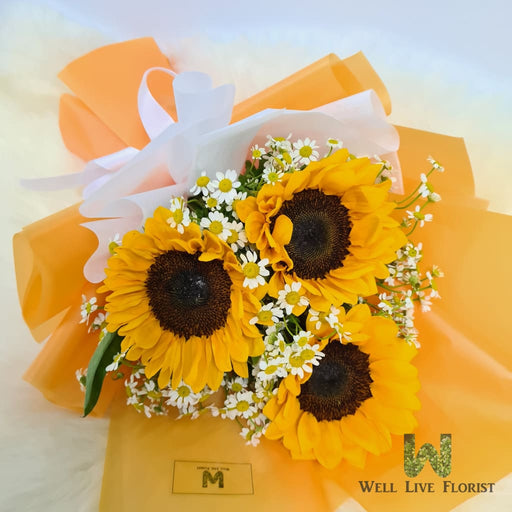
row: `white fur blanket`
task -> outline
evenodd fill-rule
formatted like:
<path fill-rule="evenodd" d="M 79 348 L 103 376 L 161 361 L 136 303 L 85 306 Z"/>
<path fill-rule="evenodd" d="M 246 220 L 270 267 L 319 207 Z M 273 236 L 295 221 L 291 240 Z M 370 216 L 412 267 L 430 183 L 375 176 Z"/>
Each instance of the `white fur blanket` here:
<path fill-rule="evenodd" d="M 10 237 L 23 226 L 76 202 L 79 196 L 70 192 L 42 194 L 23 190 L 18 184 L 19 178 L 49 176 L 79 169 L 83 163 L 68 153 L 61 142 L 57 120 L 59 95 L 66 90 L 55 77 L 60 69 L 71 60 L 98 46 L 139 35 L 154 35 L 166 54 L 173 56 L 179 70 L 196 69 L 209 73 L 217 84 L 231 82 L 237 85 L 237 99 L 242 99 L 331 51 L 345 56 L 362 49 L 386 83 L 393 102 L 393 123 L 465 137 L 475 172 L 478 195 L 491 200 L 491 209 L 512 213 L 510 160 L 507 149 L 512 137 L 511 77 L 499 66 L 499 59 L 506 56 L 496 37 L 501 21 L 475 36 L 495 45 L 494 53 L 467 51 L 464 57 L 455 41 L 457 34 L 475 34 L 451 10 L 451 27 L 463 25 L 455 35 L 447 32 L 442 12 L 437 26 L 427 11 L 412 11 L 412 19 L 406 18 L 406 11 L 387 6 L 388 20 L 377 16 L 380 3 L 372 2 L 368 12 L 364 6 L 341 8 L 341 2 L 249 2 L 242 8 L 238 2 L 172 2 L 26 2 L 0 0 L 1 11 L 0 38 L 0 143 L 2 243 L 0 257 L 2 272 L 2 333 L 0 351 L 2 397 L 0 403 L 0 511 L 81 512 L 97 510 L 101 481 L 108 420 L 79 418 L 46 402 L 39 393 L 20 379 L 22 374 L 39 349 L 22 321 L 17 300 Z M 479 495 L 457 508 L 458 512 L 511 510 L 511 479 L 502 481 L 495 495 Z M 133 19 L 116 22 L 115 12 L 122 3 L 129 13 L 134 13 L 134 4 L 149 6 L 165 3 L 169 31 L 157 16 L 141 17 L 139 33 L 135 32 Z M 340 511 L 362 510 L 353 500 L 341 506 Z M 484 11 L 466 1 L 464 5 L 477 17 Z M 397 16 L 403 18 L 404 33 L 398 30 Z M 64 15 L 44 4 L 54 4 L 64 10 Z M 443 52 L 443 37 L 448 38 Z M 433 1 L 438 6 L 449 3 Z"/>

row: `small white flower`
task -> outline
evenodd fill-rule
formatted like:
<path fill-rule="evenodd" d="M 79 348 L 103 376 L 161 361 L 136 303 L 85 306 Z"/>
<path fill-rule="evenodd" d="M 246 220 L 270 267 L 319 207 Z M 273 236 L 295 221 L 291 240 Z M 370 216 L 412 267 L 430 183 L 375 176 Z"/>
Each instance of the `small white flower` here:
<path fill-rule="evenodd" d="M 106 328 L 106 322 L 107 314 L 100 312 L 94 317 L 94 318 L 89 328 L 89 332 L 97 330 Z"/>
<path fill-rule="evenodd" d="M 440 162 L 438 162 L 430 156 L 427 159 L 434 169 L 435 169 L 439 172 L 444 172 L 445 168 L 438 163 Z"/>
<path fill-rule="evenodd" d="M 318 151 L 315 151 L 318 147 L 315 140 L 312 140 L 306 137 L 303 142 L 300 138 L 297 142 L 296 141 L 293 145 L 294 150 L 292 154 L 297 159 L 300 164 L 307 164 L 318 159 L 319 155 Z"/>
<path fill-rule="evenodd" d="M 327 138 L 326 145 L 329 147 L 333 149 L 338 149 L 343 147 L 343 141 L 340 140 L 335 138 L 329 138 L 328 140 Z"/>
<path fill-rule="evenodd" d="M 236 188 L 240 186 L 237 173 L 235 170 L 227 170 L 225 173 L 217 172 L 216 175 L 217 180 L 213 181 L 212 186 L 216 189 L 211 196 L 215 198 L 221 203 L 232 203 L 235 198 L 237 193 Z"/>
<path fill-rule="evenodd" d="M 271 166 L 268 167 L 263 170 L 263 178 L 265 182 L 269 184 L 274 185 L 279 182 L 283 178 L 284 174 L 284 172 L 275 168 Z"/>
<path fill-rule="evenodd" d="M 209 213 L 207 217 L 202 218 L 200 224 L 201 227 L 207 229 L 211 232 L 216 235 L 223 240 L 226 241 L 231 234 L 231 230 L 228 228 L 229 222 L 228 218 L 224 216 L 221 212 L 214 211 Z"/>
<path fill-rule="evenodd" d="M 184 228 L 190 224 L 190 213 L 189 209 L 185 206 L 183 198 L 179 197 L 171 198 L 170 205 L 171 216 L 167 219 L 167 223 L 169 224 L 171 228 L 177 229 L 180 234 L 184 234 Z"/>
<path fill-rule="evenodd" d="M 421 213 L 421 209 L 419 205 L 418 204 L 413 212 L 407 210 L 407 214 L 409 219 L 412 219 L 419 222 L 420 223 L 420 227 L 424 227 L 425 222 L 431 222 L 433 218 L 433 214 L 425 214 Z"/>
<path fill-rule="evenodd" d="M 234 221 L 227 224 L 227 228 L 230 232 L 230 235 L 226 239 L 226 243 L 228 243 L 233 251 L 233 252 L 237 252 L 239 249 L 244 247 L 247 242 L 248 242 L 243 223 Z"/>
<path fill-rule="evenodd" d="M 428 199 L 432 202 L 438 202 L 441 200 L 441 196 L 437 193 L 436 192 L 432 192 L 428 197 Z"/>
<path fill-rule="evenodd" d="M 108 247 L 110 254 L 114 255 L 117 247 L 121 246 L 122 242 L 121 238 L 119 233 L 116 233 L 113 237 L 109 237 L 108 243 Z"/>
<path fill-rule="evenodd" d="M 252 147 L 251 148 L 251 156 L 253 160 L 259 160 L 266 154 L 266 150 L 264 148 L 260 148 L 257 144 Z"/>
<path fill-rule="evenodd" d="M 270 273 L 265 267 L 270 262 L 267 258 L 257 261 L 257 254 L 252 251 L 248 251 L 244 254 L 240 254 L 240 258 L 242 261 L 242 270 L 245 278 L 242 286 L 252 289 L 257 288 L 257 287 L 266 283 L 264 277 L 268 276 Z"/>
<path fill-rule="evenodd" d="M 96 296 L 91 298 L 92 299 L 87 299 L 85 295 L 82 294 L 81 315 L 81 319 L 80 324 L 84 323 L 88 324 L 91 314 L 98 309 L 97 300 Z"/>
<path fill-rule="evenodd" d="M 283 290 L 278 291 L 278 306 L 285 311 L 287 315 L 290 315 L 295 308 L 298 307 L 307 306 L 309 302 L 306 296 L 300 295 L 299 291 L 301 288 L 301 284 L 298 282 L 294 282 L 291 284 L 286 284 Z"/>
<path fill-rule="evenodd" d="M 303 379 L 305 371 L 307 373 L 312 373 L 312 365 L 319 365 L 319 359 L 324 355 L 317 350 L 320 345 L 315 345 L 316 349 L 311 346 L 303 347 L 291 346 L 289 345 L 285 347 L 283 355 L 286 361 L 286 365 L 287 369 L 291 375 L 297 375 Z"/>
<path fill-rule="evenodd" d="M 75 375 L 76 378 L 80 386 L 81 391 L 85 393 L 85 388 L 87 372 L 87 367 L 85 370 L 81 368 L 76 370 Z"/>
<path fill-rule="evenodd" d="M 273 322 L 274 324 L 278 322 L 280 318 L 283 318 L 283 312 L 280 308 L 276 307 L 274 303 L 270 301 L 270 303 L 263 305 L 260 310 L 256 316 L 250 319 L 249 323 L 252 325 L 259 323 L 268 324 L 269 321 Z"/>
<path fill-rule="evenodd" d="M 260 360 L 258 364 L 259 371 L 257 373 L 257 378 L 261 383 L 265 383 L 278 378 L 282 378 L 286 377 L 288 373 L 286 369 L 283 365 L 286 361 L 282 357 L 277 359 L 272 359 L 268 361 Z"/>
<path fill-rule="evenodd" d="M 201 397 L 201 395 L 193 392 L 191 387 L 182 381 L 177 387 L 178 388 L 170 390 L 166 404 L 176 407 L 185 412 L 187 408 L 194 405 L 198 403 L 198 402 Z"/>
<path fill-rule="evenodd" d="M 123 359 L 126 354 L 126 352 L 123 352 L 116 354 L 113 359 L 113 362 L 106 367 L 104 371 L 109 372 L 116 371 L 121 363 Z"/>
<path fill-rule="evenodd" d="M 203 171 L 196 181 L 194 185 L 190 190 L 192 195 L 196 195 L 201 192 L 203 195 L 207 195 L 214 190 L 212 183 L 209 177 L 207 176 L 205 171 Z"/>
<path fill-rule="evenodd" d="M 253 416 L 258 410 L 253 401 L 253 395 L 251 391 L 242 391 L 235 394 L 232 394 L 227 397 L 224 403 L 227 410 L 225 415 L 232 420 L 236 417 L 241 417 L 247 419 Z"/>
<path fill-rule="evenodd" d="M 291 136 L 291 132 L 286 138 L 282 137 L 273 137 L 267 134 L 267 142 L 264 144 L 271 149 L 280 153 L 282 151 L 291 152 L 292 146 L 289 140 Z"/>
<path fill-rule="evenodd" d="M 234 393 L 240 392 L 243 391 L 247 391 L 248 381 L 248 379 L 241 377 L 238 376 L 233 379 L 230 379 L 226 381 L 224 381 L 223 385 L 230 391 Z"/>

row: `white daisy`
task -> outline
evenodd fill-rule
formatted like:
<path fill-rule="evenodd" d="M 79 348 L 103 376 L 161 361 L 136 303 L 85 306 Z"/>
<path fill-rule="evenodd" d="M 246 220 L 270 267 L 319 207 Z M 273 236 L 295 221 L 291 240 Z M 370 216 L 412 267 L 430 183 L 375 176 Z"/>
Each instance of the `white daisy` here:
<path fill-rule="evenodd" d="M 286 284 L 283 290 L 280 290 L 278 294 L 278 306 L 285 311 L 287 315 L 292 314 L 293 309 L 297 307 L 306 306 L 310 303 L 305 295 L 300 295 L 299 291 L 301 288 L 301 283 L 297 282 L 293 282 L 292 284 Z"/>
<path fill-rule="evenodd" d="M 267 258 L 257 261 L 258 257 L 256 253 L 252 251 L 248 251 L 244 254 L 240 254 L 240 258 L 242 261 L 242 270 L 245 278 L 242 286 L 252 289 L 257 288 L 257 287 L 266 283 L 264 277 L 268 276 L 271 273 L 264 267 L 270 263 Z"/>
<path fill-rule="evenodd" d="M 85 295 L 82 294 L 81 315 L 81 319 L 79 323 L 84 323 L 88 324 L 91 314 L 98 309 L 97 300 L 96 296 L 91 298 L 92 299 L 87 299 Z"/>
<path fill-rule="evenodd" d="M 280 181 L 284 175 L 284 172 L 275 168 L 271 166 L 268 166 L 270 167 L 264 169 L 263 174 L 263 178 L 265 182 L 269 184 L 274 185 Z"/>
<path fill-rule="evenodd" d="M 241 417 L 247 419 L 251 417 L 258 412 L 258 410 L 253 401 L 252 392 L 248 391 L 243 391 L 228 396 L 224 404 L 227 409 L 226 414 L 227 418 L 233 419 L 236 417 Z"/>
<path fill-rule="evenodd" d="M 283 311 L 272 302 L 270 303 L 263 305 L 260 310 L 256 316 L 250 319 L 249 323 L 252 325 L 259 323 L 267 324 L 271 320 L 274 324 L 278 322 L 280 318 L 283 318 Z"/>
<path fill-rule="evenodd" d="M 318 147 L 315 140 L 312 140 L 307 137 L 303 141 L 300 139 L 296 142 L 293 145 L 294 150 L 292 154 L 294 158 L 297 158 L 299 163 L 307 165 L 312 161 L 316 161 L 320 155 L 316 150 Z"/>
<path fill-rule="evenodd" d="M 413 219 L 420 222 L 420 227 L 424 226 L 425 222 L 430 222 L 434 219 L 432 214 L 425 214 L 421 213 L 421 208 L 418 204 L 413 212 L 407 210 L 407 214 L 409 219 Z"/>
<path fill-rule="evenodd" d="M 194 195 L 201 193 L 204 195 L 207 195 L 214 190 L 212 183 L 209 177 L 207 176 L 205 171 L 203 171 L 196 181 L 194 185 L 190 190 L 191 194 Z"/>
<path fill-rule="evenodd" d="M 285 359 L 288 372 L 293 375 L 297 375 L 301 378 L 303 378 L 305 372 L 310 373 L 312 372 L 312 365 L 319 365 L 318 361 L 314 356 L 315 351 L 312 349 L 296 350 L 296 347 L 288 345 L 285 349 L 283 355 Z M 305 354 L 304 358 L 302 355 L 303 351 Z"/>
<path fill-rule="evenodd" d="M 342 148 L 343 146 L 343 141 L 340 140 L 335 138 L 329 138 L 328 140 L 327 138 L 326 144 L 329 148 L 336 149 Z"/>
<path fill-rule="evenodd" d="M 184 234 L 184 228 L 190 224 L 190 213 L 189 209 L 185 206 L 183 198 L 179 197 L 175 197 L 170 200 L 170 206 L 171 216 L 167 219 L 167 223 L 169 224 L 171 228 L 177 229 L 179 233 Z"/>
<path fill-rule="evenodd" d="M 256 143 L 251 149 L 251 156 L 253 160 L 259 160 L 266 154 L 266 150 L 264 148 L 260 148 Z"/>
<path fill-rule="evenodd" d="M 116 233 L 113 237 L 109 237 L 108 243 L 108 247 L 110 254 L 114 255 L 115 253 L 116 248 L 120 246 L 122 242 L 121 238 L 119 233 Z"/>
<path fill-rule="evenodd" d="M 237 252 L 239 249 L 244 247 L 247 242 L 248 242 L 243 223 L 234 221 L 229 223 L 227 227 L 230 231 L 230 235 L 226 239 L 226 241 L 230 246 L 233 252 Z"/>
<path fill-rule="evenodd" d="M 211 183 L 215 190 L 212 194 L 212 197 L 218 199 L 219 203 L 231 203 L 235 198 L 237 193 L 236 188 L 240 186 L 240 182 L 237 180 L 238 176 L 236 170 L 227 170 L 225 173 L 217 172 L 216 175 L 217 180 Z"/>
<path fill-rule="evenodd" d="M 216 235 L 223 240 L 226 241 L 229 236 L 231 235 L 231 231 L 228 227 L 229 222 L 228 218 L 224 216 L 221 212 L 215 211 L 209 213 L 207 217 L 202 218 L 200 224 L 201 227 L 207 229 L 212 233 Z"/>
<path fill-rule="evenodd" d="M 193 392 L 191 387 L 181 381 L 180 385 L 175 389 L 170 390 L 166 404 L 171 405 L 180 409 L 186 409 L 191 406 L 195 405 L 200 399 L 201 395 Z"/>
<path fill-rule="evenodd" d="M 230 391 L 234 393 L 235 393 L 243 391 L 247 391 L 248 381 L 248 379 L 241 377 L 238 376 L 233 379 L 229 379 L 229 380 L 223 382 L 223 385 Z"/>

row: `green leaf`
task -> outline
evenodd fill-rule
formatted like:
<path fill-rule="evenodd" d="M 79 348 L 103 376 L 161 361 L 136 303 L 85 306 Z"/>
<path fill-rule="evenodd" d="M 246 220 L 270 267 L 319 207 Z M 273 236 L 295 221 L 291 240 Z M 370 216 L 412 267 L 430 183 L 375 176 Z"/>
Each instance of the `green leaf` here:
<path fill-rule="evenodd" d="M 106 372 L 105 368 L 113 362 L 114 356 L 118 354 L 121 350 L 121 342 L 123 337 L 119 336 L 117 333 L 107 333 L 100 342 L 89 363 L 86 379 L 86 387 L 84 405 L 84 417 L 88 415 L 94 408 L 99 398 Z"/>

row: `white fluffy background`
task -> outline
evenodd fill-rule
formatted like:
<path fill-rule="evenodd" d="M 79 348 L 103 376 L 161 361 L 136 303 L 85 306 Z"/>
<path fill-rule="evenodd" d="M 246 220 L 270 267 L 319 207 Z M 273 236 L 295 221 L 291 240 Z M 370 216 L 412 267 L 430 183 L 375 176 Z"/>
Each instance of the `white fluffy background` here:
<path fill-rule="evenodd" d="M 393 2 L 382 9 L 389 15 L 381 18 L 366 5 L 343 7 L 340 2 L 290 3 L 270 3 L 246 2 L 244 11 L 239 2 L 196 2 L 191 5 L 165 5 L 168 18 L 151 16 L 116 21 L 116 2 L 64 2 L 59 0 L 34 3 L 0 0 L 0 163 L 2 199 L 0 206 L 2 242 L 0 257 L 2 271 L 0 369 L 0 511 L 81 512 L 97 511 L 108 422 L 104 420 L 81 419 L 46 402 L 40 394 L 21 380 L 22 373 L 39 350 L 21 319 L 16 293 L 10 237 L 23 226 L 78 201 L 78 194 L 70 192 L 39 194 L 23 190 L 17 185 L 20 177 L 48 176 L 79 169 L 82 163 L 64 149 L 58 129 L 58 98 L 65 90 L 55 75 L 69 61 L 98 46 L 139 35 L 155 35 L 165 53 L 174 57 L 178 70 L 197 69 L 210 73 L 216 83 L 235 82 L 240 100 L 331 51 L 343 57 L 362 49 L 385 81 L 393 102 L 393 123 L 465 137 L 474 170 L 478 195 L 491 200 L 491 209 L 512 214 L 512 176 L 509 147 L 512 136 L 512 76 L 508 68 L 511 43 L 506 25 L 512 14 L 504 2 L 461 2 L 459 11 L 434 0 L 421 10 L 408 10 L 407 3 Z M 512 501 L 511 478 L 501 482 L 495 495 L 479 495 L 457 508 L 459 512 L 510 510 Z M 352 501 L 340 508 L 345 511 L 362 510 Z M 134 1 L 123 3 L 127 13 L 135 13 Z M 315 23 L 307 30 L 308 16 L 315 14 Z M 150 7 L 162 2 L 147 0 L 143 6 Z M 63 15 L 44 3 L 62 8 Z M 229 14 L 236 4 L 238 15 Z"/>

